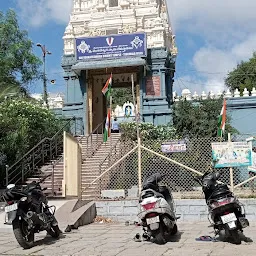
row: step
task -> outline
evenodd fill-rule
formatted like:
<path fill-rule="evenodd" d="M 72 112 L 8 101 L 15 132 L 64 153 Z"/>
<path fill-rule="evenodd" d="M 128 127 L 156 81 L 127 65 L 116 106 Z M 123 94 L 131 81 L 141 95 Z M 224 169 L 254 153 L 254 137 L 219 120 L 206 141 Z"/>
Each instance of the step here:
<path fill-rule="evenodd" d="M 91 174 L 86 175 L 82 174 L 82 179 L 80 180 L 86 180 L 86 179 L 90 180 L 94 180 L 100 176 L 98 175 L 89 175 Z"/>
<path fill-rule="evenodd" d="M 47 173 L 45 174 L 44 175 L 35 173 L 36 174 L 34 174 L 29 178 L 39 178 L 37 179 L 42 178 L 47 174 L 48 175 Z M 63 169 L 62 171 L 54 172 L 54 174 L 52 175 L 57 176 L 63 176 Z M 52 174 L 52 172 L 49 172 L 49 174 Z M 49 178 L 52 176 L 48 177 Z"/>

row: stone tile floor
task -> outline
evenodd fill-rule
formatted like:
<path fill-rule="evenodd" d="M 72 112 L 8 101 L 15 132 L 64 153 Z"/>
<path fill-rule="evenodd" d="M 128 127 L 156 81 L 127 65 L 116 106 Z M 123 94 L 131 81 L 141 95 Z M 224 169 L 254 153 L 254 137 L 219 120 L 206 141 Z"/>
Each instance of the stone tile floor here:
<path fill-rule="evenodd" d="M 172 242 L 169 242 L 165 245 L 157 245 L 150 242 L 134 242 L 133 238 L 137 232 L 142 234 L 141 227 L 127 226 L 123 224 L 92 224 L 87 226 L 81 227 L 77 230 L 73 230 L 69 233 L 64 233 L 62 238 L 55 240 L 50 237 L 46 237 L 44 232 L 36 236 L 36 243 L 34 247 L 28 250 L 24 250 L 18 245 L 10 228 L 6 229 L 0 229 L 0 255 L 13 255 L 17 256 L 26 255 L 35 255 L 40 256 L 44 255 L 55 256 L 128 256 L 169 256 L 221 256 L 227 255 L 252 256 L 256 254 L 256 243 L 252 242 L 248 243 L 244 242 L 240 245 L 236 245 L 223 242 L 209 242 L 195 241 L 196 238 L 202 235 L 208 235 L 213 236 L 212 228 L 208 228 L 209 223 L 202 222 L 198 223 L 179 223 L 179 234 L 172 239 Z M 245 229 L 244 234 L 254 240 L 256 240 L 256 223 L 252 223 L 251 226 Z"/>

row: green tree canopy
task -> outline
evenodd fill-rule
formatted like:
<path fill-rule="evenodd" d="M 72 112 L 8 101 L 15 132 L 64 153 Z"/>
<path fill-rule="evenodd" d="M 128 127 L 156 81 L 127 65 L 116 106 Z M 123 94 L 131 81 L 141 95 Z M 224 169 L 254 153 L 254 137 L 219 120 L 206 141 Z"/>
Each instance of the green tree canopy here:
<path fill-rule="evenodd" d="M 173 115 L 174 126 L 179 136 L 184 137 L 217 137 L 218 117 L 220 114 L 223 102 L 223 98 L 217 99 L 211 99 L 209 98 L 205 100 L 200 100 L 197 102 L 182 100 L 174 104 L 174 117 Z M 230 123 L 230 119 L 227 115 L 226 128 L 226 132 L 238 132 L 233 128 L 231 127 Z"/>
<path fill-rule="evenodd" d="M 40 105 L 30 101 L 22 99 L 16 99 L 14 100 L 7 100 L 0 103 L 0 159 L 5 159 L 7 164 L 10 165 L 12 164 L 25 154 L 28 150 L 35 146 L 39 141 L 46 137 L 51 137 L 60 129 L 61 121 L 49 110 L 41 107 Z"/>
<path fill-rule="evenodd" d="M 111 91 L 113 107 L 114 109 L 117 105 L 122 106 L 128 101 L 131 102 L 133 102 L 132 89 L 131 87 L 121 87 L 115 88 L 116 87 L 112 88 L 112 93 Z"/>
<path fill-rule="evenodd" d="M 245 87 L 246 88 L 250 91 L 251 91 L 253 87 L 256 87 L 256 53 L 253 53 L 253 56 L 247 61 L 241 61 L 233 71 L 229 72 L 225 80 L 225 84 L 232 90 L 239 89 L 241 93 Z"/>
<path fill-rule="evenodd" d="M 34 80 L 38 79 L 42 76 L 39 70 L 41 63 L 40 59 L 33 54 L 32 49 L 33 43 L 28 37 L 28 33 L 24 30 L 20 30 L 16 15 L 13 10 L 9 10 L 5 14 L 0 11 L 0 97 L 7 94 L 11 93 L 15 93 L 26 92 L 27 85 Z"/>

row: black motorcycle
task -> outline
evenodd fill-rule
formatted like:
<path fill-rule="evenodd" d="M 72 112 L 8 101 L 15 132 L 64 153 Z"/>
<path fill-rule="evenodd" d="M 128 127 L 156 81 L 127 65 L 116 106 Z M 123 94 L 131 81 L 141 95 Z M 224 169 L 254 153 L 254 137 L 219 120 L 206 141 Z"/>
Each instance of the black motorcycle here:
<path fill-rule="evenodd" d="M 243 232 L 243 228 L 249 227 L 249 221 L 246 219 L 244 207 L 238 200 L 230 190 L 227 185 L 218 183 L 218 180 L 221 174 L 218 172 L 207 172 L 202 176 L 194 178 L 202 187 L 202 188 L 208 208 L 209 214 L 209 220 L 211 224 L 215 231 L 215 235 L 219 235 L 222 239 L 229 238 L 236 244 L 241 244 L 241 237 L 238 232 Z"/>
<path fill-rule="evenodd" d="M 41 189 L 43 188 L 40 185 L 49 175 L 36 182 L 34 181 L 24 187 L 19 188 L 13 184 L 8 185 L 6 189 L 3 193 L 3 198 L 6 203 L 5 210 L 7 219 L 7 223 L 12 224 L 15 237 L 20 246 L 26 249 L 31 248 L 34 244 L 34 237 L 35 233 L 39 233 L 41 231 L 46 230 L 48 234 L 55 238 L 59 237 L 61 233 L 56 219 L 54 216 L 56 208 L 55 206 L 48 206 L 48 200 L 46 195 L 42 192 L 48 188 Z"/>

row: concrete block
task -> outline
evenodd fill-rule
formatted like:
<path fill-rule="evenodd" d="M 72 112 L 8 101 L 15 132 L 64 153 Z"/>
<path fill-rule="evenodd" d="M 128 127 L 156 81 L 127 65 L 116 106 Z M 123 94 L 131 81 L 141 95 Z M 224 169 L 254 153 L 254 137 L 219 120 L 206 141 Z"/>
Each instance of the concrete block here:
<path fill-rule="evenodd" d="M 125 207 L 127 206 L 123 207 L 123 211 L 124 215 L 137 215 L 138 213 L 138 208 L 136 207 Z"/>
<path fill-rule="evenodd" d="M 94 202 L 91 202 L 80 208 L 71 214 L 71 223 L 75 223 L 70 225 L 74 225 L 74 227 L 77 227 L 86 225 L 92 223 L 94 219 L 96 216 L 96 206 Z"/>
<path fill-rule="evenodd" d="M 132 186 L 132 188 L 130 189 L 128 189 L 128 198 L 138 198 L 139 194 L 139 190 L 137 186 Z"/>
<path fill-rule="evenodd" d="M 96 204 L 97 209 L 99 206 L 99 208 L 102 207 L 107 207 L 108 205 L 108 201 L 97 201 L 95 202 Z"/>
<path fill-rule="evenodd" d="M 208 212 L 207 206 L 197 205 L 190 205 L 189 208 L 189 212 L 193 212 L 191 213 L 195 212 L 206 213 Z"/>
<path fill-rule="evenodd" d="M 96 210 L 96 215 L 99 216 L 104 216 L 108 214 L 108 207 L 97 207 Z"/>
<path fill-rule="evenodd" d="M 110 204 L 108 214 L 111 215 L 123 215 L 123 207 L 119 206 L 111 206 Z"/>
<path fill-rule="evenodd" d="M 96 206 L 94 202 L 92 202 L 85 204 L 82 202 L 78 202 L 78 200 L 72 200 L 68 201 L 56 211 L 56 218 L 58 221 L 61 228 L 66 228 L 68 225 L 76 227 L 76 228 L 80 226 L 86 225 L 92 223 L 94 219 L 96 216 Z M 82 207 L 78 208 L 79 204 Z"/>
<path fill-rule="evenodd" d="M 181 206 L 188 205 L 205 205 L 205 203 L 206 205 L 205 200 L 201 199 L 176 199 L 178 200 L 174 200 L 176 205 L 178 206 L 179 205 L 183 205 Z"/>
<path fill-rule="evenodd" d="M 102 190 L 101 193 L 101 197 L 106 198 L 114 199 L 115 198 L 119 198 L 121 197 L 125 198 L 125 190 Z"/>
<path fill-rule="evenodd" d="M 189 213 L 189 205 L 176 205 L 176 212 L 181 213 Z"/>
<path fill-rule="evenodd" d="M 129 220 L 131 218 L 137 218 L 138 208 L 138 200 L 124 200 L 114 201 L 110 200 L 108 201 L 97 201 L 96 203 L 98 214 L 105 217 L 108 216 L 116 217 L 117 219 L 121 219 L 123 216 Z M 208 221 L 208 209 L 205 203 L 205 200 L 197 199 L 192 200 L 186 199 L 175 200 L 176 208 L 176 215 L 181 216 L 180 221 Z M 245 204 L 245 208 L 249 221 L 256 221 L 256 199 L 248 199 L 246 200 L 240 200 Z"/>
<path fill-rule="evenodd" d="M 122 201 L 124 202 L 124 206 L 127 206 L 136 207 L 134 206 L 138 207 L 139 201 L 137 200 L 124 200 L 126 201 Z"/>

